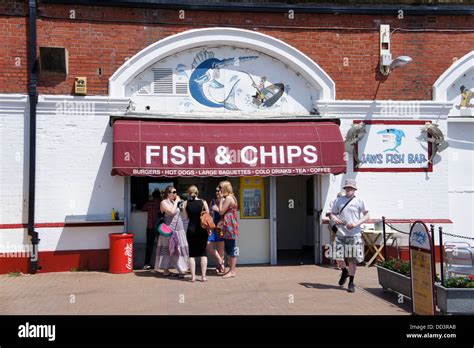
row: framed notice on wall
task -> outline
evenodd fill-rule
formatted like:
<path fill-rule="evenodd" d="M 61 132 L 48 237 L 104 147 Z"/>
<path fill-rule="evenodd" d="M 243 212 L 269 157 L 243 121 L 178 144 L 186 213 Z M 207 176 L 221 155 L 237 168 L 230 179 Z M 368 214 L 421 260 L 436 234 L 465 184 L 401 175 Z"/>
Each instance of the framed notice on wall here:
<path fill-rule="evenodd" d="M 426 136 L 422 132 L 422 128 L 427 121 L 418 121 L 404 120 L 400 121 L 390 120 L 369 120 L 367 121 L 354 121 L 355 124 L 362 123 L 365 125 L 365 133 L 358 143 L 354 145 L 354 171 L 365 172 L 430 172 L 434 169 L 430 160 L 432 151 L 431 144 Z"/>
<path fill-rule="evenodd" d="M 240 219 L 259 219 L 264 218 L 264 179 L 261 177 L 240 177 Z"/>

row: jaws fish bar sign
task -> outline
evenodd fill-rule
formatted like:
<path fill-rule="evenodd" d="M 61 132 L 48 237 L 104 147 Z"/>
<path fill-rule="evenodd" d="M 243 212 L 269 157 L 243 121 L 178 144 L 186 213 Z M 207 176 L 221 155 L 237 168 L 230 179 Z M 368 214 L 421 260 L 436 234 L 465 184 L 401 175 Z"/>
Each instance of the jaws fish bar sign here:
<path fill-rule="evenodd" d="M 427 121 L 364 121 L 366 133 L 355 146 L 354 150 L 354 154 L 357 159 L 354 164 L 354 171 L 370 171 L 401 172 L 432 171 L 432 163 L 429 161 L 431 157 L 431 144 L 427 139 L 427 134 L 421 130 Z"/>

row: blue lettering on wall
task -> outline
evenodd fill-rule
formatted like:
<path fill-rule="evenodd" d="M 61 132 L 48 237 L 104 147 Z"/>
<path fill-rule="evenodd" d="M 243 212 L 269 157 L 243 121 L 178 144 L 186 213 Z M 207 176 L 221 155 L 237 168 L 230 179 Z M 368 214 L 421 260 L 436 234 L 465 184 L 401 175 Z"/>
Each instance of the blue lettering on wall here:
<path fill-rule="evenodd" d="M 364 164 L 366 163 L 373 164 L 382 164 L 383 162 L 383 156 L 380 152 L 379 154 L 363 154 L 361 158 L 360 162 Z"/>
<path fill-rule="evenodd" d="M 410 164 L 423 163 L 427 161 L 427 160 L 424 154 L 408 154 L 408 163 Z"/>
<path fill-rule="evenodd" d="M 408 164 L 421 164 L 427 162 L 427 157 L 423 154 L 415 154 L 411 153 L 407 154 L 387 153 L 385 155 L 381 153 L 375 154 L 367 154 L 363 153 L 359 161 L 363 164 L 395 164 L 399 165 Z"/>
<path fill-rule="evenodd" d="M 405 161 L 405 154 L 386 154 L 385 158 L 385 162 L 387 163 L 396 164 L 403 164 Z"/>

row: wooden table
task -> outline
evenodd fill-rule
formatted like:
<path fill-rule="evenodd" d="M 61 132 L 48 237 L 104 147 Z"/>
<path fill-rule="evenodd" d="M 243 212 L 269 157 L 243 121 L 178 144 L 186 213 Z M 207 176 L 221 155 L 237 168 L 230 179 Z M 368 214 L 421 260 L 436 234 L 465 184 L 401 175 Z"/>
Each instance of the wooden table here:
<path fill-rule="evenodd" d="M 362 232 L 362 236 L 366 249 L 364 255 L 364 261 L 369 253 L 371 258 L 366 264 L 367 268 L 377 261 L 384 261 L 385 259 L 382 253 L 384 245 L 383 240 L 383 230 L 365 230 Z M 386 234 L 386 240 L 390 239 L 395 233 L 391 231 L 386 231 L 385 236 Z M 377 245 L 377 240 L 381 239 L 379 247 Z"/>

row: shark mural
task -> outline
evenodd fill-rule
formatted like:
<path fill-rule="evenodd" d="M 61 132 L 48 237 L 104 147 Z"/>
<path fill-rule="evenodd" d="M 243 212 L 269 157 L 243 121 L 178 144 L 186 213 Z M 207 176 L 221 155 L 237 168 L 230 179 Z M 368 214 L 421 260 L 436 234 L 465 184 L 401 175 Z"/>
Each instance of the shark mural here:
<path fill-rule="evenodd" d="M 377 134 L 387 135 L 391 135 L 387 138 L 395 137 L 395 143 L 393 147 L 384 150 L 383 152 L 394 151 L 398 153 L 400 152 L 396 149 L 400 146 L 401 146 L 402 140 L 402 138 L 405 137 L 405 133 L 402 130 L 398 129 L 389 128 L 389 129 L 382 130 L 377 132 Z M 390 139 L 385 139 L 382 141 L 386 142 L 390 142 Z"/>

